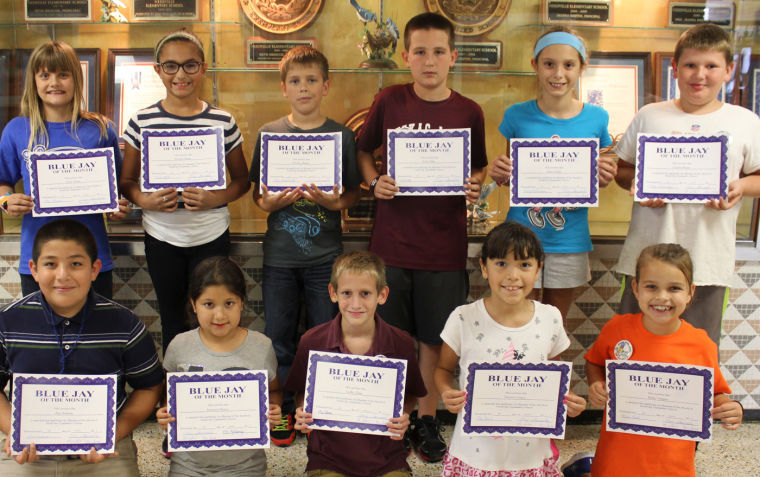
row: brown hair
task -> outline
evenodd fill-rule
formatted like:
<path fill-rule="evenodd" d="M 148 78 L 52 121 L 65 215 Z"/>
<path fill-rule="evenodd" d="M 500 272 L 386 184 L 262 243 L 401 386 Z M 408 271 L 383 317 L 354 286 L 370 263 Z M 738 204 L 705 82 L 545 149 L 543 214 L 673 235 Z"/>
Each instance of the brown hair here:
<path fill-rule="evenodd" d="M 352 251 L 340 255 L 334 262 L 330 279 L 330 284 L 337 293 L 338 287 L 338 280 L 342 273 L 349 271 L 356 273 L 366 273 L 370 275 L 375 279 L 378 293 L 386 286 L 387 286 L 384 261 L 377 255 L 368 251 Z"/>
<path fill-rule="evenodd" d="M 686 279 L 690 287 L 693 283 L 693 264 L 688 251 L 680 245 L 671 243 L 662 243 L 646 247 L 642 250 L 637 260 L 635 272 L 635 278 L 637 282 L 640 280 L 640 269 L 652 260 L 658 260 L 676 267 L 682 272 Z"/>
<path fill-rule="evenodd" d="M 288 71 L 292 65 L 308 66 L 315 66 L 319 69 L 324 81 L 328 80 L 329 65 L 326 57 L 318 50 L 308 45 L 299 45 L 289 50 L 281 59 L 279 65 L 280 76 L 281 82 L 285 83 Z"/>
<path fill-rule="evenodd" d="M 42 144 L 47 148 L 49 138 L 45 124 L 44 109 L 36 87 L 36 73 L 45 70 L 52 73 L 59 72 L 66 72 L 72 75 L 74 87 L 71 109 L 71 131 L 74 137 L 78 139 L 77 134 L 78 123 L 80 119 L 92 121 L 99 127 L 102 138 L 106 138 L 108 122 L 104 117 L 97 113 L 86 111 L 81 108 L 83 101 L 83 75 L 79 59 L 74 49 L 64 42 L 48 41 L 35 48 L 30 55 L 25 74 L 24 85 L 20 107 L 21 116 L 29 117 L 30 127 L 30 135 L 27 148 L 32 149 L 35 144 Z"/>
<path fill-rule="evenodd" d="M 205 62 L 205 56 L 202 43 L 196 34 L 184 29 L 171 32 L 162 37 L 157 44 L 154 51 L 155 62 L 159 64 L 159 58 L 161 51 L 166 44 L 175 41 L 190 43 L 194 45 L 197 49 L 202 62 Z"/>
<path fill-rule="evenodd" d="M 440 14 L 429 12 L 416 15 L 407 22 L 404 31 L 404 41 L 405 49 L 409 52 L 411 33 L 417 30 L 429 30 L 434 29 L 443 31 L 447 34 L 449 47 L 451 51 L 455 50 L 454 38 L 455 34 L 454 27 L 450 20 Z"/>
<path fill-rule="evenodd" d="M 60 219 L 47 223 L 40 228 L 34 238 L 32 250 L 32 260 L 36 264 L 42 252 L 43 246 L 52 240 L 71 241 L 79 245 L 84 249 L 92 264 L 98 257 L 97 245 L 94 236 L 87 226 L 76 220 L 65 218 L 67 219 Z"/>
<path fill-rule="evenodd" d="M 576 37 L 580 40 L 584 47 L 586 51 L 586 59 L 583 58 L 580 53 L 578 53 L 581 66 L 585 66 L 590 56 L 589 48 L 585 40 L 575 29 L 562 25 L 558 25 L 550 28 L 540 35 L 535 41 L 533 46 L 533 50 L 534 50 L 540 39 L 549 34 L 557 32 L 562 32 L 570 34 Z M 538 60 L 538 56 L 540 56 L 540 52 L 534 59 Z"/>
<path fill-rule="evenodd" d="M 733 56 L 730 37 L 724 29 L 714 24 L 705 23 L 693 26 L 684 32 L 680 37 L 676 44 L 674 52 L 674 62 L 677 64 L 685 49 L 710 50 L 715 50 L 724 55 L 727 65 L 733 64 Z"/>

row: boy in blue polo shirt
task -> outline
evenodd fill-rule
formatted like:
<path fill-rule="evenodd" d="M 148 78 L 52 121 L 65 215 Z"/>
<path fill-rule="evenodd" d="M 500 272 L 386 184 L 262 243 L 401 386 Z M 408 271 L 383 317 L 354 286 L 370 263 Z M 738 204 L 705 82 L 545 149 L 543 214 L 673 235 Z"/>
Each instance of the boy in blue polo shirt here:
<path fill-rule="evenodd" d="M 99 475 L 138 476 L 135 447 L 130 433 L 152 413 L 162 391 L 163 375 L 154 344 L 142 322 L 129 310 L 93 292 L 90 287 L 101 267 L 94 238 L 88 228 L 77 221 L 66 219 L 49 223 L 40 228 L 35 238 L 29 268 L 41 289 L 13 303 L 0 312 L 0 389 L 4 389 L 13 373 L 86 374 L 98 375 L 113 374 L 118 376 L 117 397 L 116 452 L 112 455 L 97 454 L 93 448 L 90 454 L 78 456 L 37 456 L 33 443 L 18 455 L 11 457 L 8 438 L 3 443 L 4 454 L 0 456 L 0 476 L 25 475 Z M 7 436 L 10 430 L 11 406 L 5 394 L 0 391 L 0 430 Z M 127 398 L 125 390 L 127 382 L 134 390 Z"/>

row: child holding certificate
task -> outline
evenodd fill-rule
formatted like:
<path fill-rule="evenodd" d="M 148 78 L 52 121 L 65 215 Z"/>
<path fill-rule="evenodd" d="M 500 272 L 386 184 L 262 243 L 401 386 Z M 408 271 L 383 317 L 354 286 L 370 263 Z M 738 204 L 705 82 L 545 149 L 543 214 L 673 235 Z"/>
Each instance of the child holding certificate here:
<path fill-rule="evenodd" d="M 426 394 L 417 363 L 413 340 L 407 333 L 386 323 L 376 312 L 377 306 L 387 299 L 389 291 L 385 278 L 385 269 L 382 259 L 370 252 L 356 251 L 343 254 L 334 262 L 329 287 L 329 295 L 338 305 L 340 313 L 331 321 L 311 329 L 302 337 L 285 387 L 295 393 L 298 406 L 296 413 L 296 428 L 309 434 L 306 471 L 308 475 L 322 475 L 364 477 L 390 476 L 399 477 L 412 475 L 406 460 L 408 453 L 401 441 L 409 425 L 409 412 L 414 408 L 417 398 Z M 405 391 L 402 416 L 388 419 L 387 428 L 391 436 L 317 430 L 310 430 L 309 425 L 313 420 L 312 415 L 303 411 L 303 406 L 309 350 L 402 359 L 407 361 Z"/>
<path fill-rule="evenodd" d="M 53 216 L 32 217 L 33 200 L 30 184 L 30 154 L 47 151 L 72 151 L 100 148 L 112 148 L 118 176 L 121 160 L 117 135 L 112 125 L 103 116 L 82 109 L 83 93 L 83 77 L 80 62 L 73 48 L 64 42 L 50 41 L 35 48 L 30 56 L 26 70 L 21 105 L 21 115 L 7 123 L 0 139 L 0 208 L 9 215 L 15 217 L 22 216 L 19 271 L 23 296 L 36 291 L 38 287 L 28 266 L 32 253 L 32 243 L 37 232 L 43 225 L 57 219 Z M 102 267 L 93 286 L 98 293 L 107 298 L 113 297 L 112 270 L 114 266 L 104 222 L 103 214 L 83 214 L 70 217 L 86 225 L 96 238 Z M 120 203 L 121 212 L 108 214 L 111 219 L 121 219 L 128 210 L 128 204 L 125 200 Z M 24 193 L 14 193 L 14 184 L 23 179 Z"/>
<path fill-rule="evenodd" d="M 328 61 L 322 53 L 309 46 L 297 46 L 284 55 L 279 64 L 282 94 L 290 102 L 291 114 L 261 127 L 251 161 L 250 179 L 253 183 L 253 201 L 268 214 L 264 248 L 262 290 L 265 319 L 265 334 L 272 340 L 278 361 L 278 375 L 283 383 L 286 379 L 297 348 L 297 329 L 300 316 L 298 295 L 303 294 L 307 329 L 329 321 L 337 314 L 337 308 L 326 293 L 333 262 L 342 251 L 341 210 L 350 207 L 358 200 L 360 179 L 356 162 L 356 148 L 352 130 L 323 115 L 319 106 L 329 90 Z M 289 177 L 298 176 L 290 186 L 276 192 L 269 191 L 260 173 L 263 155 L 267 167 L 272 171 L 273 152 L 262 154 L 267 147 L 261 136 L 266 133 L 276 134 L 281 144 L 305 145 L 316 144 L 320 134 L 336 133 L 340 135 L 342 183 L 329 183 L 331 192 L 326 192 L 313 183 L 317 178 L 304 176 L 299 167 L 291 167 Z M 288 446 L 294 441 L 293 414 L 295 407 L 292 394 L 285 393 L 282 422 L 271 430 L 272 442 L 279 446 Z M 325 164 L 328 173 L 334 169 L 337 155 L 333 154 L 332 164 Z M 308 156 L 294 154 L 301 160 Z"/>
<path fill-rule="evenodd" d="M 141 208 L 145 233 L 145 252 L 148 268 L 158 301 L 164 352 L 175 335 L 189 329 L 185 321 L 184 311 L 189 277 L 197 264 L 206 257 L 229 254 L 230 245 L 229 232 L 230 215 L 226 205 L 248 192 L 247 166 L 242 153 L 242 136 L 232 115 L 203 101 L 199 96 L 207 67 L 201 41 L 193 34 L 183 30 L 170 33 L 161 39 L 155 49 L 155 69 L 166 88 L 166 98 L 151 106 L 136 112 L 129 121 L 124 133 L 125 149 L 123 172 L 119 185 L 124 196 Z M 141 185 L 141 168 L 149 165 L 143 146 L 143 131 L 222 127 L 223 135 L 224 165 L 229 176 L 226 188 L 211 190 L 186 185 L 180 192 L 176 187 L 167 187 L 153 191 L 143 191 Z M 194 181 L 180 179 L 181 174 L 193 175 L 194 171 L 187 171 L 179 161 L 173 169 L 180 184 Z"/>
<path fill-rule="evenodd" d="M 91 287 L 100 269 L 96 242 L 88 228 L 80 222 L 68 218 L 44 224 L 38 231 L 32 247 L 32 258 L 28 264 L 41 289 L 9 305 L 0 312 L 0 389 L 4 389 L 14 373 L 26 373 L 62 375 L 118 375 L 116 390 L 115 454 L 97 454 L 93 448 L 90 453 L 72 457 L 39 455 L 35 444 L 22 441 L 24 448 L 19 454 L 11 456 L 10 439 L 6 438 L 0 460 L 0 475 L 106 475 L 138 477 L 136 447 L 131 437 L 131 432 L 152 413 L 160 397 L 164 378 L 154 343 L 143 323 L 134 313 L 94 292 Z M 16 428 L 48 439 L 56 421 L 55 406 L 61 406 L 50 401 L 51 409 L 41 408 L 36 411 L 38 418 L 16 424 Z M 0 392 L 0 430 L 8 436 L 11 425 L 11 405 L 4 393 Z M 44 442 L 65 447 L 81 441 L 82 435 L 59 432 L 59 436 L 67 442 Z M 88 429 L 95 436 L 106 436 L 105 429 Z M 91 416 L 90 422 L 104 421 L 109 424 L 110 418 Z M 128 396 L 126 392 L 127 383 L 133 390 Z M 70 415 L 61 415 L 61 420 L 72 419 Z"/>
<path fill-rule="evenodd" d="M 509 156 L 509 141 L 515 138 L 598 138 L 600 148 L 611 146 L 611 139 L 607 129 L 609 117 L 607 112 L 598 106 L 576 99 L 574 89 L 588 62 L 588 52 L 584 41 L 571 29 L 559 26 L 550 29 L 536 41 L 531 65 L 538 77 L 538 95 L 536 99 L 512 105 L 505 111 L 499 130 L 507 141 L 507 154 L 496 158 L 490 166 L 490 176 L 499 184 L 508 183 L 512 169 L 512 160 Z M 565 318 L 578 288 L 590 279 L 588 252 L 592 250 L 587 207 L 518 207 L 513 205 L 509 208 L 507 219 L 527 226 L 538 236 L 546 253 L 545 263 L 541 273 L 542 302 L 556 306 Z M 614 179 L 617 164 L 608 157 L 599 155 L 598 170 L 599 185 L 605 186 Z"/>
<path fill-rule="evenodd" d="M 435 380 L 444 404 L 449 411 L 458 415 L 455 430 L 443 464 L 443 476 L 479 475 L 520 476 L 560 476 L 557 464 L 559 452 L 550 438 L 538 437 L 499 437 L 466 435 L 463 430 L 462 410 L 470 396 L 464 391 L 467 366 L 472 362 L 537 362 L 550 360 L 569 347 L 570 341 L 565 332 L 558 308 L 529 299 L 535 281 L 543 264 L 543 253 L 540 242 L 531 230 L 519 223 L 505 222 L 489 232 L 482 246 L 480 264 L 483 277 L 488 280 L 491 293 L 489 297 L 459 307 L 452 312 L 441 334 L 444 343 L 435 373 Z M 569 417 L 577 416 L 585 409 L 586 401 L 571 391 L 564 397 Z M 460 369 L 460 390 L 451 386 L 456 366 Z"/>
<path fill-rule="evenodd" d="M 636 115 L 616 149 L 621 160 L 616 180 L 622 188 L 632 188 L 639 134 L 646 133 L 668 136 L 684 136 L 688 137 L 722 135 L 728 136 L 727 161 L 723 166 L 727 175 L 728 191 L 726 198 L 698 203 L 666 203 L 659 198 L 634 203 L 629 230 L 615 270 L 625 275 L 619 313 L 635 313 L 640 311 L 631 284 L 637 256 L 646 246 L 662 242 L 678 243 L 688 250 L 695 264 L 694 282 L 696 287 L 693 305 L 686 310 L 682 318 L 698 328 L 704 329 L 715 343 L 719 344 L 722 318 L 735 263 L 736 224 L 743 196 L 760 197 L 760 119 L 750 110 L 720 101 L 719 96 L 722 87 L 731 77 L 734 66 L 731 48 L 732 40 L 724 29 L 711 24 L 693 26 L 682 34 L 676 45 L 672 66 L 680 93 L 680 98 L 644 106 Z"/>
<path fill-rule="evenodd" d="M 622 360 L 676 363 L 714 368 L 714 405 L 711 417 L 720 420 L 726 429 L 733 430 L 739 427 L 742 419 L 742 406 L 727 396 L 731 391 L 720 371 L 717 348 L 704 331 L 696 328 L 681 318 L 684 311 L 694 298 L 693 266 L 688 252 L 678 244 L 659 244 L 649 246 L 642 251 L 635 266 L 635 277 L 632 282 L 632 290 L 643 313 L 616 315 L 605 325 L 596 341 L 585 356 L 590 403 L 605 410 L 601 433 L 591 470 L 593 476 L 640 476 L 647 475 L 694 476 L 695 441 L 606 431 L 608 391 L 605 384 L 605 360 Z"/>
<path fill-rule="evenodd" d="M 267 370 L 269 378 L 269 390 L 270 406 L 267 415 L 271 425 L 279 424 L 281 414 L 282 393 L 276 371 L 277 363 L 271 341 L 262 334 L 239 326 L 246 295 L 246 284 L 243 272 L 233 261 L 226 257 L 211 257 L 204 260 L 196 267 L 190 280 L 188 295 L 192 313 L 199 323 L 197 328 L 177 335 L 170 344 L 164 358 L 164 368 L 169 372 L 244 370 Z M 263 449 L 242 449 L 190 452 L 172 452 L 169 476 L 239 475 L 266 476 L 266 456 Z M 168 423 L 176 420 L 168 412 L 167 407 L 162 407 L 155 413 L 161 427 L 166 431 Z"/>
<path fill-rule="evenodd" d="M 411 18 L 405 28 L 403 58 L 412 75 L 412 83 L 386 87 L 377 94 L 364 123 L 358 143 L 358 158 L 363 177 L 377 201 L 377 208 L 369 249 L 382 257 L 387 265 L 388 284 L 393 292 L 379 312 L 392 324 L 410 333 L 418 340 L 420 368 L 429 394 L 419 401 L 418 418 L 413 420 L 409 436 L 420 457 L 429 462 L 439 462 L 447 448 L 441 434 L 441 425 L 435 416 L 439 395 L 435 387 L 433 376 L 441 345 L 440 333 L 448 316 L 454 308 L 466 302 L 468 283 L 466 270 L 467 244 L 466 204 L 478 200 L 487 162 L 483 111 L 477 103 L 448 88 L 446 82 L 450 67 L 454 66 L 457 55 L 454 45 L 454 27 L 448 19 L 435 13 L 424 13 Z M 424 143 L 440 129 L 466 130 L 469 135 L 470 154 L 466 160 L 471 174 L 458 183 L 460 195 L 400 195 L 399 185 L 389 174 L 388 130 L 403 130 L 406 136 L 416 136 Z M 381 171 L 376 170 L 373 152 L 382 146 L 383 157 Z M 421 160 L 418 154 L 410 153 L 408 161 L 417 162 Z M 416 169 L 413 162 L 408 169 Z"/>

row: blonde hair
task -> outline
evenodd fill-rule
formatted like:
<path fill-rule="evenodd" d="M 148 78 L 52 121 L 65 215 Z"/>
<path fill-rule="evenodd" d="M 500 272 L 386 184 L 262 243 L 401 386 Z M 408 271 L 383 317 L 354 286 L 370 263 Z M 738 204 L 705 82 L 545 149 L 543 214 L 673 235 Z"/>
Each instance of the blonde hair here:
<path fill-rule="evenodd" d="M 46 70 L 50 72 L 67 72 L 72 75 L 74 86 L 73 97 L 71 107 L 71 134 L 78 139 L 77 132 L 79 119 L 93 121 L 100 129 L 101 137 L 106 138 L 108 123 L 104 117 L 97 113 L 86 111 L 81 108 L 83 101 L 83 78 L 81 66 L 77 55 L 73 48 L 64 42 L 48 41 L 35 48 L 31 54 L 26 70 L 22 97 L 20 107 L 21 115 L 29 118 L 30 126 L 30 135 L 28 145 L 29 150 L 36 144 L 42 144 L 47 147 L 49 138 L 45 124 L 44 109 L 36 87 L 36 75 L 39 71 Z"/>
<path fill-rule="evenodd" d="M 689 286 L 693 285 L 693 264 L 689 253 L 685 248 L 678 244 L 668 243 L 659 243 L 661 244 L 650 245 L 642 250 L 637 260 L 635 271 L 635 276 L 637 283 L 640 279 L 640 272 L 643 267 L 650 262 L 657 260 L 673 266 L 679 269 L 683 274 Z"/>
<path fill-rule="evenodd" d="M 368 251 L 351 251 L 343 254 L 336 259 L 333 265 L 330 279 L 330 283 L 334 290 L 338 291 L 338 280 L 341 274 L 347 271 L 358 273 L 367 273 L 375 279 L 378 293 L 387 285 L 386 280 L 385 265 L 382 259 L 377 255 Z"/>

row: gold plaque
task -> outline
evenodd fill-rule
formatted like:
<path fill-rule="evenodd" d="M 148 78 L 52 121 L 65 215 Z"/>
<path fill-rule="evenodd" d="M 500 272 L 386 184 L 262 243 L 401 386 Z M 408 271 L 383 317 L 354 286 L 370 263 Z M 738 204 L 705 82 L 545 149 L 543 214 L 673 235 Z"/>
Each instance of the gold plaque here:
<path fill-rule="evenodd" d="M 312 23 L 320 11 L 324 0 L 240 0 L 241 7 L 246 15 L 256 27 L 268 32 L 278 34 L 285 34 L 295 32 L 305 28 Z"/>
<path fill-rule="evenodd" d="M 512 0 L 423 0 L 428 11 L 437 13 L 449 19 L 454 25 L 456 35 L 467 36 L 480 36 L 496 28 L 506 16 Z"/>

